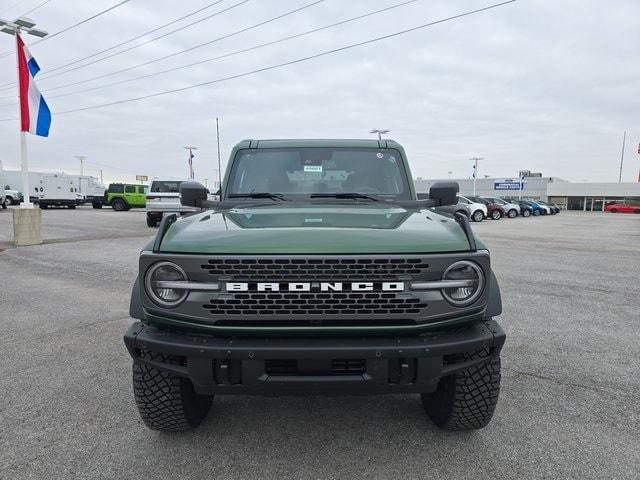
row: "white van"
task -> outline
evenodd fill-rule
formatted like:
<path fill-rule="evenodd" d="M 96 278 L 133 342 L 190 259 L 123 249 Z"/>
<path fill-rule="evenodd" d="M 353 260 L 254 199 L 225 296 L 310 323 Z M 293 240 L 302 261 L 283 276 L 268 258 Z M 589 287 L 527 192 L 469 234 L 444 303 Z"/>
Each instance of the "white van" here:
<path fill-rule="evenodd" d="M 70 176 L 62 174 L 43 174 L 38 184 L 34 187 L 38 203 L 41 209 L 45 209 L 51 206 L 65 206 L 71 209 L 76 208 L 78 190 L 75 179 Z"/>

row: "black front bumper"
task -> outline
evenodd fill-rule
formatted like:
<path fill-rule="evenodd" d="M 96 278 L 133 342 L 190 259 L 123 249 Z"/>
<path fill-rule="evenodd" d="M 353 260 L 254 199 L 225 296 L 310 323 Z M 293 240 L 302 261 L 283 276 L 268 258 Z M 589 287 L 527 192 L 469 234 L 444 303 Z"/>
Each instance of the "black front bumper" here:
<path fill-rule="evenodd" d="M 170 332 L 138 322 L 130 327 L 123 338 L 128 350 L 135 360 L 189 379 L 198 393 L 207 394 L 355 394 L 427 392 L 434 391 L 441 377 L 487 362 L 493 357 L 498 356 L 505 340 L 505 333 L 496 321 L 490 320 L 452 331 L 412 337 L 378 337 L 262 338 L 246 337 L 226 338 Z M 154 361 L 148 352 L 164 354 L 165 362 Z"/>

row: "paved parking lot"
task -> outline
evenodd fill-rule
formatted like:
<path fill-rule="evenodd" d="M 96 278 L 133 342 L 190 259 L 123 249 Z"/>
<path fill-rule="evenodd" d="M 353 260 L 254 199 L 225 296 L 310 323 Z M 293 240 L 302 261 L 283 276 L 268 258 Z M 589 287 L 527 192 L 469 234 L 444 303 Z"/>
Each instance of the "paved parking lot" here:
<path fill-rule="evenodd" d="M 500 320 L 509 335 L 503 354 L 502 394 L 493 422 L 481 432 L 447 433 L 431 425 L 416 396 L 278 398 L 218 397 L 204 426 L 194 432 L 170 435 L 148 431 L 140 420 L 133 401 L 129 359 L 121 339 L 128 325 L 129 290 L 137 269 L 137 253 L 155 231 L 146 227 L 143 211 L 118 212 L 80 208 L 74 211 L 50 210 L 43 212 L 45 245 L 22 248 L 6 248 L 11 237 L 10 212 L 0 211 L 0 258 L 0 329 L 0 478 L 363 478 L 639 478 L 640 462 L 640 216 L 564 212 L 559 216 L 486 222 L 473 226 L 490 247 L 494 268 L 502 289 L 504 312 Z"/>

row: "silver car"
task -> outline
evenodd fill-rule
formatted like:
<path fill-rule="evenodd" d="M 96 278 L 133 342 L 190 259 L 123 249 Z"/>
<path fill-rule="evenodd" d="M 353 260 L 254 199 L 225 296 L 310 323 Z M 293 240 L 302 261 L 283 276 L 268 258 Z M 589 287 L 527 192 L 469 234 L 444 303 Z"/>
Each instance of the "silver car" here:
<path fill-rule="evenodd" d="M 517 204 L 506 201 L 504 199 L 497 197 L 483 197 L 501 206 L 505 214 L 509 218 L 514 218 L 521 214 L 521 207 Z"/>
<path fill-rule="evenodd" d="M 470 217 L 473 221 L 477 222 L 481 222 L 485 218 L 487 218 L 488 212 L 487 206 L 482 203 L 475 202 L 464 196 L 458 195 L 458 202 L 461 203 L 466 204 L 469 209 L 470 213 Z"/>

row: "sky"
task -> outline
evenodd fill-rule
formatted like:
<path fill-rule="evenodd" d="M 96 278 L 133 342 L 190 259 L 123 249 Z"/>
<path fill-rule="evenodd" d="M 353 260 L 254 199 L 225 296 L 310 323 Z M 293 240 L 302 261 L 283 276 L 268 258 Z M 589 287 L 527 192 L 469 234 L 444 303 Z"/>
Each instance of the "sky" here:
<path fill-rule="evenodd" d="M 640 64 L 638 60 L 640 4 L 638 0 L 520 0 L 498 8 L 449 21 L 370 44 L 282 67 L 147 99 L 68 113 L 63 112 L 183 88 L 268 67 L 393 33 L 490 5 L 492 0 L 418 0 L 392 10 L 301 37 L 193 66 L 184 65 L 220 56 L 401 3 L 401 0 L 325 0 L 261 26 L 254 25 L 310 4 L 315 0 L 221 0 L 209 7 L 213 0 L 190 0 L 186 2 L 129 0 L 111 11 L 30 47 L 42 70 L 35 78 L 54 115 L 49 138 L 27 137 L 31 170 L 79 173 L 78 155 L 86 156 L 84 173 L 98 176 L 102 168 L 105 181 L 133 179 L 135 175 L 187 177 L 187 145 L 197 146 L 194 168 L 198 179 L 217 177 L 215 117 L 219 117 L 223 171 L 233 145 L 246 138 L 371 138 L 370 129 L 390 129 L 389 137 L 401 143 L 407 151 L 414 176 L 426 178 L 468 178 L 472 173 L 470 157 L 480 156 L 479 176 L 512 177 L 522 168 L 573 181 L 618 181 L 623 132 L 627 131 L 623 181 L 637 181 L 640 164 Z M 51 35 L 123 1 L 113 0 L 72 1 L 68 0 L 0 0 L 0 18 L 12 20 L 24 12 Z M 6 170 L 19 168 L 14 42 L 10 36 L 0 34 L 0 158 Z M 145 33 L 201 8 L 199 13 L 152 33 Z M 212 43 L 185 53 L 180 52 L 206 42 Z M 28 45 L 38 38 L 25 36 Z M 103 75 L 100 79 L 69 85 Z M 75 61 L 73 66 L 55 69 Z"/>

